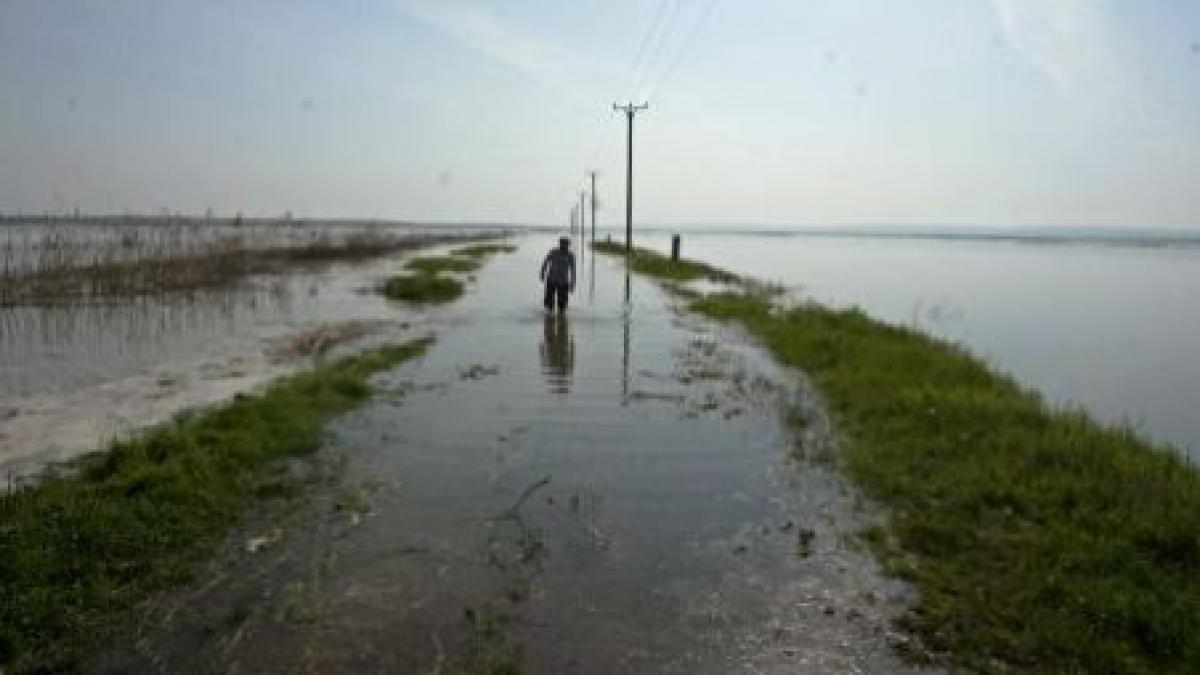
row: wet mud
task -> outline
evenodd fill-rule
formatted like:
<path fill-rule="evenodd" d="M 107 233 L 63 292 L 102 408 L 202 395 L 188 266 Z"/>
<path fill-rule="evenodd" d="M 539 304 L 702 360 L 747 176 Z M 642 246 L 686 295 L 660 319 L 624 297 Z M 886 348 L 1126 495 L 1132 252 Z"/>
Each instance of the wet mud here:
<path fill-rule="evenodd" d="M 307 470 L 312 489 L 274 512 L 253 517 L 196 586 L 155 601 L 135 635 L 95 664 L 95 670 L 172 672 L 887 673 L 908 671 L 893 648 L 905 640 L 891 622 L 913 599 L 904 584 L 885 578 L 854 534 L 874 518 L 834 468 L 834 445 L 818 399 L 798 374 L 783 371 L 739 335 L 681 312 L 656 284 L 625 274 L 619 261 L 582 256 L 579 286 L 566 317 L 542 313 L 535 273 L 550 241 L 529 238 L 515 255 L 499 257 L 481 272 L 473 290 L 462 302 L 412 318 L 439 336 L 426 357 L 378 377 L 379 396 L 334 424 L 320 458 Z"/>

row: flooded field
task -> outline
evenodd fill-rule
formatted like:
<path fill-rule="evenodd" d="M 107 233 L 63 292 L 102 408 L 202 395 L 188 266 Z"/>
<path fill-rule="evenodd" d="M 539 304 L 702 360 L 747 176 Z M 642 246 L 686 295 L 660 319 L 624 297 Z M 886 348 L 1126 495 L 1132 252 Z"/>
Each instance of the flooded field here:
<path fill-rule="evenodd" d="M 280 266 L 271 272 L 254 272 L 219 285 L 154 293 L 95 293 L 44 302 L 0 303 L 0 473 L 26 474 L 46 462 L 97 448 L 108 440 L 166 419 L 180 410 L 221 400 L 305 365 L 331 344 L 296 349 L 295 341 L 315 331 L 348 339 L 405 326 L 404 308 L 372 292 L 379 280 L 400 268 L 395 255 L 340 262 Z M 0 227 L 0 246 L 8 257 L 8 274 L 70 263 L 71 269 L 143 255 L 152 260 L 209 250 L 221 237 L 240 236 L 247 250 L 298 250 L 318 242 L 341 242 L 363 234 L 357 228 L 229 227 L 193 232 L 184 226 L 159 230 L 152 227 L 81 227 L 48 233 L 44 227 Z M 397 228 L 370 235 L 372 241 L 428 236 L 428 230 Z M 49 242 L 59 251 L 45 255 L 39 248 Z M 124 245 L 136 240 L 142 248 Z"/>
<path fill-rule="evenodd" d="M 1069 239 L 1037 231 L 1026 239 L 1003 238 L 945 235 L 927 237 L 685 233 L 684 254 L 737 272 L 784 283 L 797 292 L 836 306 L 858 305 L 877 318 L 922 329 L 967 345 L 972 351 L 1055 402 L 1079 405 L 1101 420 L 1132 423 L 1153 439 L 1173 443 L 1200 460 L 1200 418 L 1194 414 L 1200 402 L 1200 287 L 1200 238 L 1195 231 L 1156 231 L 1110 234 L 1061 230 Z M 646 233 L 640 242 L 661 251 L 670 250 L 666 233 Z"/>
<path fill-rule="evenodd" d="M 852 534 L 871 518 L 831 467 L 828 432 L 818 399 L 797 374 L 781 372 L 741 337 L 677 312 L 656 285 L 624 274 L 618 261 L 585 257 L 571 311 L 563 318 L 542 313 L 535 274 L 550 240 L 530 236 L 516 254 L 498 257 L 481 272 L 473 293 L 454 305 L 412 316 L 439 336 L 426 356 L 379 379 L 384 394 L 334 425 L 325 455 L 332 470 L 317 499 L 270 522 L 253 523 L 216 566 L 211 582 L 162 601 L 134 642 L 102 659 L 99 670 L 247 672 L 511 672 L 500 667 L 559 673 L 899 672 L 905 669 L 891 649 L 903 641 L 889 622 L 912 598 L 905 586 L 885 579 Z M 804 437 L 797 439 L 784 420 L 806 419 Z"/>
<path fill-rule="evenodd" d="M 191 408 L 228 398 L 343 349 L 435 333 L 438 340 L 423 358 L 379 376 L 380 396 L 335 423 L 311 472 L 312 490 L 283 510 L 251 515 L 197 585 L 154 600 L 133 637 L 93 664 L 100 672 L 458 672 L 520 665 L 532 672 L 897 672 L 905 669 L 895 650 L 912 644 L 892 623 L 915 599 L 909 587 L 884 577 L 855 534 L 879 517 L 834 470 L 831 435 L 820 398 L 800 373 L 785 372 L 739 334 L 684 313 L 652 282 L 626 274 L 618 259 L 593 259 L 577 241 L 581 277 L 567 316 L 545 315 L 535 274 L 552 238 L 528 233 L 515 254 L 498 255 L 470 277 L 466 298 L 429 310 L 386 300 L 375 290 L 403 267 L 405 255 L 247 274 L 237 282 L 184 293 L 89 297 L 85 301 L 0 307 L 0 469 L 18 475 Z M 836 305 L 860 304 L 874 315 L 960 341 L 1055 401 L 1078 403 L 1103 420 L 1128 421 L 1195 454 L 1200 431 L 1191 416 L 1200 369 L 1191 345 L 1200 330 L 1192 300 L 1200 287 L 1200 249 L 1192 245 L 690 234 L 684 254 L 744 273 L 784 282 L 796 292 Z M 641 242 L 665 250 L 667 236 L 654 233 Z"/>

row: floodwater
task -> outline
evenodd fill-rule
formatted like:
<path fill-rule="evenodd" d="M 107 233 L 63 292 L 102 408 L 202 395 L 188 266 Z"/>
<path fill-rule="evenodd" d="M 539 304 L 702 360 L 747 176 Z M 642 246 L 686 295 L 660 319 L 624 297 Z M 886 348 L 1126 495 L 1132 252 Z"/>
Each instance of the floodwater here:
<path fill-rule="evenodd" d="M 1194 233 L 1149 239 L 1132 232 L 1116 237 L 1062 230 L 1023 237 L 974 238 L 949 234 L 922 237 L 688 233 L 683 234 L 684 255 L 762 279 L 780 281 L 798 293 L 834 306 L 858 305 L 873 316 L 896 324 L 915 325 L 933 334 L 968 345 L 970 350 L 1056 403 L 1078 405 L 1105 422 L 1129 422 L 1153 440 L 1170 442 L 1200 460 L 1200 321 L 1200 238 Z M 638 243 L 669 251 L 669 235 L 657 232 L 644 235 Z"/>
<path fill-rule="evenodd" d="M 466 299 L 414 317 L 439 338 L 426 356 L 378 377 L 381 395 L 333 425 L 325 455 L 337 468 L 307 505 L 275 522 L 254 523 L 210 574 L 211 581 L 165 602 L 133 642 L 106 658 L 99 669 L 171 672 L 454 672 L 473 663 L 516 658 L 531 673 L 901 673 L 891 620 L 913 600 L 905 585 L 884 578 L 853 535 L 873 518 L 832 467 L 828 430 L 818 400 L 799 374 L 781 371 L 739 335 L 679 312 L 654 283 L 626 275 L 618 260 L 582 258 L 579 286 L 566 317 L 544 315 L 535 273 L 551 239 L 529 237 L 518 252 L 489 262 Z M 782 422 L 789 413 L 808 421 L 799 439 Z"/>
<path fill-rule="evenodd" d="M 102 446 L 108 441 L 168 419 L 180 410 L 215 403 L 312 363 L 310 358 L 276 358 L 271 347 L 289 336 L 317 326 L 359 321 L 381 329 L 405 325 L 403 311 L 369 290 L 376 280 L 399 266 L 395 259 L 362 265 L 337 265 L 321 271 L 256 277 L 234 289 L 175 294 L 57 307 L 9 307 L 0 311 L 0 473 L 29 474 L 47 461 L 61 460 Z"/>
<path fill-rule="evenodd" d="M 403 256 L 391 256 L 373 261 L 296 267 L 276 273 L 255 275 L 224 288 L 113 298 L 83 298 L 62 304 L 0 306 L 0 475 L 28 475 L 49 461 L 67 459 L 171 418 L 177 412 L 222 401 L 313 363 L 311 355 L 292 353 L 282 347 L 299 335 L 322 328 L 347 330 L 363 334 L 353 345 L 360 348 L 387 333 L 393 338 L 409 326 L 406 308 L 373 292 L 379 281 L 403 267 Z"/>

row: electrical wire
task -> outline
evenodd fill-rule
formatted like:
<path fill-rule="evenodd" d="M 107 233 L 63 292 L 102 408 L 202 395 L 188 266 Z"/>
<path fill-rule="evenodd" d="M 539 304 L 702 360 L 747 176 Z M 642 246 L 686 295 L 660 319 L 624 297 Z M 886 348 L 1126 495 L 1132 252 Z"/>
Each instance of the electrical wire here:
<path fill-rule="evenodd" d="M 618 91 L 618 100 L 623 99 L 630 88 L 634 83 L 637 72 L 648 47 L 657 33 L 660 25 L 668 7 L 672 5 L 675 0 L 660 0 L 655 17 L 641 43 L 626 79 Z"/>
<path fill-rule="evenodd" d="M 687 36 L 667 68 L 663 71 L 653 87 L 649 90 L 647 97 L 660 95 L 663 87 L 669 82 L 689 48 L 712 13 L 719 0 L 709 0 L 693 25 L 691 31 Z"/>
<path fill-rule="evenodd" d="M 631 99 L 640 85 L 644 85 L 647 77 L 660 60 L 677 17 L 681 0 L 660 0 L 654 16 L 640 44 L 627 76 L 618 90 L 616 101 Z M 606 114 L 599 139 L 591 156 L 590 166 L 606 163 L 619 136 L 611 132 L 616 115 Z"/>
<path fill-rule="evenodd" d="M 643 94 L 652 74 L 661 64 L 662 58 L 667 52 L 679 15 L 680 10 L 685 0 L 675 0 L 668 4 L 667 17 L 654 44 L 655 47 L 641 72 L 641 77 L 636 78 L 631 88 L 627 92 L 622 92 L 619 100 L 630 101 L 636 98 L 646 98 L 642 96 L 638 96 L 639 92 Z"/>

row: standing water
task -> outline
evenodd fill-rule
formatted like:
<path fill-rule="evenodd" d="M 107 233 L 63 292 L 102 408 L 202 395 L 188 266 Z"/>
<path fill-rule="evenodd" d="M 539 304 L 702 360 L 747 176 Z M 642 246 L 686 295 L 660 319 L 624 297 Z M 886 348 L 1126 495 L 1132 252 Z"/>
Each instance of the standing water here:
<path fill-rule="evenodd" d="M 457 304 L 419 316 L 439 337 L 425 358 L 380 377 L 381 396 L 336 424 L 327 453 L 346 460 L 327 496 L 285 525 L 265 525 L 246 548 L 233 551 L 213 583 L 183 595 L 162 612 L 171 618 L 106 663 L 116 668 L 258 672 L 457 672 L 456 668 L 520 663 L 524 672 L 573 673 L 898 672 L 906 669 L 894 656 L 891 619 L 913 599 L 904 585 L 884 579 L 852 535 L 869 520 L 833 467 L 820 409 L 798 375 L 779 371 L 755 348 L 733 334 L 679 312 L 653 283 L 624 274 L 620 261 L 582 257 L 579 284 L 566 317 L 543 313 L 535 274 L 550 241 L 532 238 L 515 255 L 498 257 L 484 269 L 472 294 Z M 808 431 L 799 441 L 783 419 L 804 415 Z"/>
<path fill-rule="evenodd" d="M 1200 349 L 1200 235 L 1193 231 L 1080 231 L 1064 229 L 1026 233 L 1011 229 L 986 237 L 968 232 L 918 236 L 775 233 L 685 233 L 684 255 L 762 279 L 781 282 L 800 294 L 833 306 L 859 306 L 874 317 L 896 324 L 913 325 L 937 336 L 965 344 L 971 351 L 1057 404 L 1079 405 L 1103 422 L 1129 422 L 1153 440 L 1173 443 L 1196 460 L 1200 453 Z M 638 242 L 662 252 L 669 250 L 669 235 L 648 232 Z"/>
<path fill-rule="evenodd" d="M 274 263 L 245 276 L 230 276 L 225 283 L 168 289 L 152 287 L 120 292 L 12 295 L 11 290 L 25 287 L 23 274 L 39 270 L 71 275 L 96 264 L 216 256 L 233 242 L 246 251 L 379 242 L 419 242 L 432 235 L 465 235 L 472 230 L 356 225 L 331 222 L 302 225 L 208 226 L 198 223 L 174 225 L 7 225 L 0 228 L 0 292 L 0 324 L 0 476 L 33 474 L 46 463 L 103 447 L 114 438 L 126 437 L 186 409 L 215 404 L 307 365 L 321 350 L 296 348 L 315 344 L 312 338 L 339 338 L 348 343 L 405 325 L 405 310 L 374 292 L 374 286 L 403 267 L 393 251 L 350 261 Z"/>

